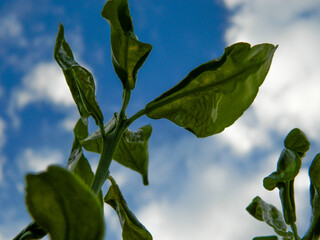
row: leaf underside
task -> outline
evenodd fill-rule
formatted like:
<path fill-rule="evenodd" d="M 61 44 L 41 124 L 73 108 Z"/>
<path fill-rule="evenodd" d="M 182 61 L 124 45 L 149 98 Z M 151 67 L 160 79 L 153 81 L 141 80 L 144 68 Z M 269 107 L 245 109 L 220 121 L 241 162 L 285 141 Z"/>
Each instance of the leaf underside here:
<path fill-rule="evenodd" d="M 263 82 L 269 69 L 273 55 L 277 47 L 270 44 L 262 44 L 251 47 L 248 43 L 237 43 L 226 48 L 224 54 L 220 57 L 197 67 L 193 70 L 177 85 L 146 105 L 146 115 L 153 119 L 165 118 L 190 131 L 198 137 L 206 137 L 220 132 L 235 122 L 252 103 L 258 92 L 259 87 Z"/>

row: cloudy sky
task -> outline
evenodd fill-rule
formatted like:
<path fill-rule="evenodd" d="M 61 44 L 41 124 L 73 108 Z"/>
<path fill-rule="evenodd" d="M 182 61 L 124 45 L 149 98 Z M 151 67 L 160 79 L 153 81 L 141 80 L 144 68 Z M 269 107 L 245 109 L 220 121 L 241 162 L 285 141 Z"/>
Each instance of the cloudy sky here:
<path fill-rule="evenodd" d="M 149 186 L 143 186 L 140 175 L 113 163 L 110 171 L 118 183 L 129 205 L 156 240 L 190 239 L 207 239 L 224 240 L 233 239 L 246 240 L 258 235 L 273 234 L 271 229 L 247 214 L 245 208 L 256 195 L 280 208 L 277 191 L 268 192 L 262 188 L 262 179 L 275 170 L 277 159 L 283 147 L 282 140 L 293 127 L 300 127 L 313 143 L 304 161 L 303 166 L 296 182 L 297 223 L 300 236 L 306 231 L 310 215 L 308 186 L 308 167 L 315 154 L 320 150 L 320 44 L 320 4 L 318 0 L 204 0 L 198 1 L 130 0 L 130 7 L 136 33 L 141 41 L 153 44 L 153 49 L 147 61 L 139 73 L 137 85 L 128 109 L 128 114 L 132 115 L 156 97 L 183 79 L 188 72 L 200 64 L 222 55 L 225 46 L 241 41 L 255 44 L 267 42 L 279 45 L 268 76 L 251 108 L 233 125 L 220 134 L 204 139 L 198 139 L 190 133 L 166 120 L 153 120 L 143 117 L 133 124 L 133 130 L 151 122 L 154 129 L 150 142 Z M 53 48 L 59 22 L 64 24 L 66 37 L 78 61 L 93 73 L 97 86 L 97 98 L 106 120 L 121 108 L 121 84 L 114 72 L 111 64 L 109 38 L 110 28 L 100 14 L 105 1 L 19 0 L 0 0 L 0 197 L 0 240 L 10 239 L 31 221 L 24 204 L 24 177 L 26 173 L 42 171 L 50 164 L 65 165 L 73 139 L 72 128 L 79 116 L 67 87 L 62 73 L 53 59 Z M 120 227 L 117 217 L 111 208 L 105 206 L 107 232 L 106 239 L 121 240 Z M 97 164 L 98 155 L 87 154 L 94 168 Z"/>

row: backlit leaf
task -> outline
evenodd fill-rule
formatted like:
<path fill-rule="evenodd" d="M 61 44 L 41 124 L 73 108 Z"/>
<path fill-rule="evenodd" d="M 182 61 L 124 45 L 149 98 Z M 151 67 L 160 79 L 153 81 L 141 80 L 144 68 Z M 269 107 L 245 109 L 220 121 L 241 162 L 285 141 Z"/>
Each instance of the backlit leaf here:
<path fill-rule="evenodd" d="M 110 180 L 112 184 L 109 189 L 109 190 L 104 199 L 104 201 L 108 204 L 117 212 L 122 229 L 122 236 L 123 240 L 152 240 L 152 236 L 143 225 L 139 222 L 135 216 L 128 207 L 126 202 L 119 188 L 114 179 L 110 177 Z"/>
<path fill-rule="evenodd" d="M 55 166 L 50 166 L 46 172 L 35 175 L 28 174 L 26 178 L 27 184 L 27 193 L 26 200 L 29 211 L 37 223 L 49 232 L 52 240 L 102 240 L 104 231 L 103 214 L 101 207 L 95 195 L 91 192 L 90 188 L 83 183 L 76 175 L 62 168 Z"/>
<path fill-rule="evenodd" d="M 152 48 L 151 44 L 147 44 L 139 41 L 134 33 L 133 25 L 129 10 L 128 1 L 126 0 L 109 0 L 105 5 L 101 13 L 103 17 L 107 20 L 111 27 L 111 41 L 112 57 L 112 61 L 115 71 L 122 82 L 123 88 L 132 90 L 135 86 L 137 77 L 137 73 L 145 61 L 149 54 Z"/>
<path fill-rule="evenodd" d="M 263 44 L 250 47 L 249 43 L 237 43 L 226 48 L 224 53 L 221 57 L 201 65 L 193 70 L 178 84 L 148 104 L 145 109 L 148 117 L 155 119 L 166 118 L 178 125 L 185 128 L 193 133 L 198 137 L 206 137 L 220 132 L 235 122 L 252 103 L 258 92 L 260 86 L 263 82 L 269 69 L 273 55 L 277 47 L 270 44 Z"/>
<path fill-rule="evenodd" d="M 62 69 L 66 79 L 68 85 L 83 121 L 87 124 L 87 119 L 90 115 L 94 118 L 97 125 L 103 122 L 103 116 L 99 106 L 96 100 L 95 89 L 95 85 L 93 77 L 91 73 L 86 69 L 81 66 L 75 61 L 71 50 L 68 44 L 65 40 L 64 35 L 64 26 L 60 23 L 55 45 L 54 52 L 54 57 L 57 62 Z"/>

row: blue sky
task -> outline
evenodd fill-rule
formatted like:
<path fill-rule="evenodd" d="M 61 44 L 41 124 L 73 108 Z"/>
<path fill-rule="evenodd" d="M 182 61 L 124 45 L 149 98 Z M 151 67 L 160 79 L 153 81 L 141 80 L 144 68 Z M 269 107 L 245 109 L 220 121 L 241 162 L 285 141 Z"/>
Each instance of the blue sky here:
<path fill-rule="evenodd" d="M 254 44 L 267 42 L 279 45 L 270 72 L 253 105 L 234 125 L 218 135 L 203 139 L 198 139 L 190 133 L 166 120 L 153 120 L 143 117 L 132 126 L 133 130 L 151 122 L 154 130 L 150 142 L 149 186 L 143 186 L 139 175 L 113 162 L 111 172 L 120 186 L 129 205 L 157 240 L 188 239 L 209 239 L 224 240 L 236 238 L 242 240 L 273 233 L 270 229 L 247 214 L 244 209 L 256 195 L 279 207 L 278 192 L 268 192 L 262 188 L 262 179 L 274 170 L 278 156 L 282 149 L 282 140 L 292 128 L 299 127 L 306 133 L 312 142 L 311 150 L 307 155 L 296 183 L 298 226 L 300 234 L 304 233 L 310 216 L 307 167 L 320 148 L 320 93 L 320 45 L 320 4 L 318 0 L 256 0 L 234 0 L 170 1 L 130 0 L 130 8 L 136 33 L 141 41 L 152 44 L 153 49 L 143 68 L 139 71 L 137 85 L 128 108 L 128 114 L 132 115 L 150 101 L 183 79 L 187 73 L 198 65 L 220 56 L 226 46 L 239 41 L 244 41 Z M 50 164 L 65 165 L 73 139 L 72 128 L 78 118 L 78 114 L 67 87 L 62 73 L 53 59 L 53 48 L 59 22 L 64 24 L 66 37 L 78 61 L 93 73 L 97 86 L 97 99 L 107 120 L 121 107 L 121 82 L 117 79 L 111 63 L 109 39 L 110 29 L 108 23 L 99 15 L 105 1 L 1 0 L 0 5 L 0 206 L 0 240 L 10 239 L 31 220 L 24 205 L 24 177 L 26 173 L 42 171 Z M 105 212 L 108 239 L 120 239 L 120 227 L 114 211 L 106 205 Z M 87 154 L 93 166 L 97 165 L 97 155 Z M 91 121 L 92 131 L 95 124 Z"/>

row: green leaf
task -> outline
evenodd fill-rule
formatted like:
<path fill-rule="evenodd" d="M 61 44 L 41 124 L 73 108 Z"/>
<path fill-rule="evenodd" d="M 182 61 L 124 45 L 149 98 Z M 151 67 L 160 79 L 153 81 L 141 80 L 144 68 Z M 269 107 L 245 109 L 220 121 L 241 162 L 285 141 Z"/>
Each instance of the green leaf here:
<path fill-rule="evenodd" d="M 122 234 L 123 240 L 152 240 L 152 236 L 143 225 L 139 222 L 135 216 L 128 207 L 126 202 L 118 186 L 113 178 L 109 176 L 109 180 L 110 180 L 112 184 L 109 189 L 109 190 L 104 199 L 105 203 L 109 204 L 113 209 L 117 212 L 122 229 Z"/>
<path fill-rule="evenodd" d="M 285 139 L 284 142 L 285 147 L 289 149 L 297 152 L 300 156 L 302 158 L 309 149 L 310 147 L 310 143 L 308 139 L 304 133 L 300 129 L 296 128 L 292 130 L 291 130 Z"/>
<path fill-rule="evenodd" d="M 74 133 L 74 139 L 70 155 L 69 156 L 67 164 L 67 168 L 68 170 L 73 172 L 79 176 L 84 182 L 86 185 L 90 187 L 94 177 L 94 174 L 88 161 L 84 155 L 83 152 L 81 144 L 78 142 L 84 139 L 88 136 L 88 126 L 84 124 L 82 120 L 80 119 L 79 119 L 75 126 L 73 131 Z M 102 191 L 100 191 L 98 197 L 99 197 L 102 208 L 103 208 L 103 195 Z"/>
<path fill-rule="evenodd" d="M 142 176 L 144 185 L 148 185 L 148 166 L 149 162 L 148 145 L 148 141 L 152 133 L 152 129 L 151 125 L 147 125 L 139 128 L 137 132 L 133 132 L 127 129 L 124 133 L 121 139 L 117 149 L 114 155 L 114 160 L 127 167 L 135 171 L 139 172 Z"/>
<path fill-rule="evenodd" d="M 197 67 L 193 70 L 177 85 L 146 105 L 146 115 L 153 119 L 166 118 L 178 125 L 185 128 L 193 133 L 198 137 L 205 137 L 222 132 L 227 127 L 234 123 L 252 103 L 256 96 L 259 88 L 266 76 L 272 60 L 273 55 L 277 47 L 270 44 L 263 44 L 250 47 L 249 43 L 237 43 L 226 48 L 224 54 L 220 57 Z"/>
<path fill-rule="evenodd" d="M 311 184 L 310 185 L 310 194 L 312 210 L 312 216 L 309 228 L 302 240 L 318 240 L 320 236 L 320 154 L 317 154 L 312 162 L 312 163 L 309 169 L 309 175 Z"/>
<path fill-rule="evenodd" d="M 272 173 L 268 177 L 264 178 L 263 183 L 264 187 L 268 190 L 273 190 L 279 183 L 283 183 L 287 181 L 293 180 L 296 177 L 300 170 L 302 162 L 300 157 L 298 153 L 289 149 L 285 148 L 281 153 L 277 164 L 277 171 Z"/>
<path fill-rule="evenodd" d="M 30 213 L 37 223 L 49 232 L 52 240 L 96 240 L 103 239 L 104 226 L 102 210 L 98 200 L 87 186 L 74 174 L 62 168 L 55 166 L 50 166 L 46 172 L 36 175 L 29 174 L 26 178 L 27 184 L 27 189 L 26 202 Z"/>
<path fill-rule="evenodd" d="M 122 165 L 136 171 L 142 175 L 144 185 L 148 185 L 148 165 L 149 161 L 148 146 L 148 141 L 151 135 L 152 131 L 151 125 L 147 125 L 139 128 L 137 132 L 133 132 L 128 129 L 126 129 L 121 139 L 113 157 L 113 159 Z M 98 130 L 81 142 L 82 146 L 88 151 L 100 153 L 102 146 L 102 140 L 100 130 Z M 112 121 L 109 126 L 105 126 L 106 131 L 112 125 Z"/>
<path fill-rule="evenodd" d="M 94 132 L 89 136 L 86 138 L 81 140 L 80 142 L 84 149 L 88 151 L 97 153 L 101 153 L 102 149 L 102 138 L 100 128 Z M 117 121 L 117 114 L 115 114 L 111 120 L 103 126 L 106 134 L 110 133 L 115 129 Z"/>
<path fill-rule="evenodd" d="M 64 35 L 64 26 L 60 23 L 55 45 L 54 52 L 54 57 L 57 62 L 62 69 L 73 98 L 76 104 L 83 121 L 87 124 L 87 119 L 90 115 L 94 118 L 97 125 L 103 123 L 103 116 L 99 106 L 96 100 L 95 89 L 95 85 L 93 77 L 91 73 L 87 70 L 81 66 L 75 61 L 71 50 L 68 44 L 65 40 Z"/>
<path fill-rule="evenodd" d="M 254 240 L 278 240 L 278 237 L 276 236 L 259 236 L 261 237 L 256 237 L 252 239 Z"/>
<path fill-rule="evenodd" d="M 35 222 L 33 222 L 30 224 L 17 235 L 13 240 L 25 240 L 40 239 L 44 237 L 47 233 L 44 229 Z"/>
<path fill-rule="evenodd" d="M 275 232 L 281 236 L 286 237 L 291 236 L 292 233 L 288 232 L 287 231 L 287 227 L 286 223 L 285 223 L 281 213 L 277 208 L 272 205 L 265 202 L 258 196 L 253 199 L 251 203 L 246 209 L 250 214 L 258 220 L 263 221 L 265 222 L 275 230 Z"/>
<path fill-rule="evenodd" d="M 126 0 L 109 0 L 105 5 L 101 13 L 102 16 L 107 20 L 111 27 L 111 39 L 112 61 L 115 71 L 122 82 L 124 90 L 125 89 L 133 90 L 135 86 L 137 77 L 137 73 L 147 58 L 152 48 L 151 45 L 139 41 L 134 33 L 133 25 L 129 10 L 128 1 Z"/>

